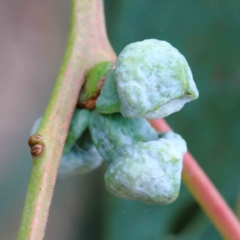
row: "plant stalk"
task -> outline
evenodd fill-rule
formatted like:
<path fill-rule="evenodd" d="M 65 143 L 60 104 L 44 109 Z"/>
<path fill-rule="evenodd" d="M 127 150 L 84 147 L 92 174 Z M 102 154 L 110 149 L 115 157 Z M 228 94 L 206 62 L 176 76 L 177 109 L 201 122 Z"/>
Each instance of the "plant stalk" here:
<path fill-rule="evenodd" d="M 70 33 L 64 60 L 61 68 L 48 105 L 44 114 L 43 119 L 37 133 L 39 135 L 35 135 L 28 141 L 32 144 L 32 140 L 40 137 L 41 141 L 37 146 L 38 148 L 42 146 L 41 151 L 37 149 L 32 149 L 32 153 L 39 153 L 33 159 L 33 165 L 28 188 L 22 219 L 18 236 L 18 240 L 39 240 L 43 239 L 47 222 L 49 210 L 53 194 L 60 161 L 71 120 L 84 79 L 85 72 L 99 62 L 104 61 L 113 61 L 115 57 L 114 53 L 108 41 L 105 28 L 105 23 L 103 5 L 102 0 L 72 0 L 72 8 Z"/>
<path fill-rule="evenodd" d="M 205 212 L 206 214 L 218 230 L 224 239 L 231 240 L 236 240 L 240 239 L 240 224 L 237 218 L 222 197 L 210 180 L 207 176 L 190 153 L 186 153 L 184 157 L 183 164 L 182 178 L 184 183 L 187 187 L 190 192 Z M 170 126 L 162 119 L 155 120 L 148 120 L 151 124 L 157 131 L 162 132 L 171 130 Z"/>

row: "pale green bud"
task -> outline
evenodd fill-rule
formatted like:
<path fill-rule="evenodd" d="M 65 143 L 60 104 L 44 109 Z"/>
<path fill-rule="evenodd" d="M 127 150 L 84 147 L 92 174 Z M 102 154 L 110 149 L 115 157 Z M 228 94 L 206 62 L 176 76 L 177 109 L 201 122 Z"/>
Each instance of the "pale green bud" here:
<path fill-rule="evenodd" d="M 119 158 L 114 160 L 109 166 L 105 175 L 106 188 L 115 195 L 119 197 L 135 200 L 140 200 L 148 203 L 159 204 L 166 204 L 170 203 L 176 199 L 179 193 L 181 178 L 182 165 L 183 155 L 187 150 L 185 141 L 179 135 L 172 132 L 169 132 L 164 134 L 159 140 L 147 142 L 140 142 L 131 146 L 126 147 Z"/>
<path fill-rule="evenodd" d="M 88 110 L 84 109 L 75 109 L 71 123 L 69 128 L 68 135 L 66 140 L 64 149 L 64 153 L 67 153 L 76 142 L 81 136 L 86 129 L 87 129 L 89 120 L 90 113 Z"/>
<path fill-rule="evenodd" d="M 103 158 L 108 161 L 112 161 L 120 156 L 123 148 L 127 145 L 131 145 L 140 141 L 145 142 L 152 140 L 158 139 L 158 134 L 151 126 L 146 119 L 132 119 L 124 118 L 121 114 L 117 113 L 111 114 L 101 114 L 95 110 L 91 112 L 89 123 L 89 128 L 94 144 Z"/>
<path fill-rule="evenodd" d="M 120 103 L 117 92 L 116 84 L 114 78 L 114 70 L 112 70 L 107 77 L 104 83 L 99 96 L 96 103 L 96 108 L 98 112 L 103 113 L 112 113 L 119 112 L 120 110 Z"/>
<path fill-rule="evenodd" d="M 133 118 L 137 118 L 141 117 L 153 119 L 165 117 L 173 113 L 178 111 L 183 107 L 185 103 L 198 98 L 199 94 L 193 79 L 191 71 L 185 58 L 179 51 L 167 42 L 154 39 L 149 39 L 141 42 L 137 42 L 127 45 L 120 54 L 116 62 L 115 78 L 118 96 L 120 100 L 120 111 L 124 117 Z"/>
<path fill-rule="evenodd" d="M 98 96 L 101 88 L 107 76 L 113 67 L 113 63 L 111 62 L 99 62 L 99 63 L 95 65 L 90 69 L 87 72 L 85 76 L 85 81 L 80 94 L 78 101 L 78 105 L 81 107 L 89 109 L 94 109 L 97 96 Z"/>
<path fill-rule="evenodd" d="M 59 170 L 59 175 L 64 176 L 71 174 L 85 174 L 90 172 L 94 170 L 99 167 L 102 163 L 102 159 L 94 145 L 93 145 L 89 130 L 86 130 L 77 143 L 75 143 L 73 147 L 66 153 L 62 156 L 61 162 Z"/>

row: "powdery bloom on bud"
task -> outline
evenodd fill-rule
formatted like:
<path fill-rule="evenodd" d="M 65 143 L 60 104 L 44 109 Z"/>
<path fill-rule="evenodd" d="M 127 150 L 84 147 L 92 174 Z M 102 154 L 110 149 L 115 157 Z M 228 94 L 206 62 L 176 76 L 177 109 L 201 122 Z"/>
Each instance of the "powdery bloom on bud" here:
<path fill-rule="evenodd" d="M 96 108 L 98 112 L 107 114 L 111 113 L 120 112 L 120 101 L 118 97 L 116 85 L 114 77 L 114 70 L 112 70 L 107 77 L 103 85 L 99 96 L 96 103 Z"/>
<path fill-rule="evenodd" d="M 132 43 L 126 46 L 120 54 L 116 62 L 115 79 L 118 96 L 120 100 L 120 111 L 124 117 L 133 118 L 137 118 L 142 117 L 151 119 L 162 118 L 180 110 L 184 105 L 186 103 L 199 97 L 199 94 L 193 79 L 191 71 L 185 58 L 179 51 L 166 41 L 161 41 L 154 39 L 150 39 L 139 42 Z"/>
<path fill-rule="evenodd" d="M 82 135 L 85 130 L 87 129 L 89 120 L 90 112 L 89 110 L 85 109 L 75 109 L 70 125 L 67 138 L 65 143 L 64 150 L 64 154 L 68 152 L 73 146 L 76 142 Z"/>
<path fill-rule="evenodd" d="M 120 156 L 123 148 L 127 145 L 131 145 L 140 141 L 145 142 L 153 140 L 158 139 L 158 134 L 151 126 L 146 119 L 134 119 L 124 118 L 121 114 L 117 113 L 111 114 L 101 114 L 95 110 L 91 112 L 89 123 L 89 128 L 94 144 L 103 158 L 108 161 L 112 161 Z"/>
<path fill-rule="evenodd" d="M 177 134 L 170 132 L 164 134 L 159 140 L 147 142 L 140 142 L 131 146 L 127 146 L 120 157 L 112 162 L 109 166 L 105 175 L 106 188 L 115 195 L 124 198 L 143 201 L 148 203 L 159 204 L 166 204 L 170 203 L 176 199 L 179 193 L 181 178 L 182 164 L 183 156 L 187 149 L 185 141 Z"/>
<path fill-rule="evenodd" d="M 94 170 L 99 167 L 102 163 L 103 159 L 102 158 L 93 144 L 92 141 L 89 131 L 90 130 L 86 130 L 79 140 L 78 140 L 70 150 L 62 156 L 61 162 L 59 170 L 59 175 L 61 176 L 65 176 L 75 174 L 86 174 Z"/>

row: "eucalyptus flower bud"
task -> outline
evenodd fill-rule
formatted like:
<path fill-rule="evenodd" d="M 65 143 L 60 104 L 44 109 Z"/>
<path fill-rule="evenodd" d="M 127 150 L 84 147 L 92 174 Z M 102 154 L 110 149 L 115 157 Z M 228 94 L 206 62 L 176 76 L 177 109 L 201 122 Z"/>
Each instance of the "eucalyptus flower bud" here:
<path fill-rule="evenodd" d="M 96 103 L 96 108 L 98 112 L 107 114 L 111 113 L 120 112 L 120 101 L 118 97 L 116 85 L 114 77 L 114 70 L 112 70 L 107 77 L 103 85 L 99 96 Z"/>
<path fill-rule="evenodd" d="M 59 170 L 59 175 L 61 176 L 65 176 L 71 174 L 85 174 L 90 172 L 94 170 L 99 167 L 102 163 L 102 158 L 93 144 L 92 141 L 89 131 L 90 130 L 86 130 L 80 138 L 73 146 L 69 151 L 62 156 L 61 162 Z"/>
<path fill-rule="evenodd" d="M 115 79 L 118 96 L 120 100 L 120 111 L 124 117 L 133 118 L 138 118 L 142 117 L 151 119 L 162 118 L 180 110 L 184 105 L 186 103 L 199 97 L 199 94 L 193 79 L 190 68 L 184 56 L 174 47 L 165 41 L 161 41 L 154 39 L 149 39 L 141 42 L 137 42 L 127 45 L 119 55 L 116 62 Z"/>
<path fill-rule="evenodd" d="M 114 66 L 115 65 L 111 62 L 99 62 L 99 63 L 95 65 L 90 69 L 86 72 L 84 85 L 83 85 L 78 101 L 78 105 L 83 108 L 92 109 L 94 109 L 96 104 L 96 100 L 98 96 L 102 86 L 107 76 L 111 70 Z"/>
<path fill-rule="evenodd" d="M 111 114 L 101 114 L 95 110 L 91 112 L 89 123 L 89 128 L 94 144 L 103 158 L 108 161 L 111 161 L 117 158 L 121 155 L 123 148 L 127 145 L 131 145 L 140 141 L 145 142 L 153 140 L 158 139 L 158 134 L 151 126 L 146 119 L 132 119 L 124 118 L 121 114 L 117 113 Z"/>
<path fill-rule="evenodd" d="M 86 129 L 87 129 L 89 120 L 90 113 L 88 110 L 84 109 L 75 109 L 69 129 L 67 137 L 64 148 L 64 154 L 68 152 L 76 142 L 81 136 Z"/>
<path fill-rule="evenodd" d="M 185 141 L 177 134 L 169 132 L 163 135 L 163 137 L 158 140 L 147 142 L 140 142 L 126 147 L 119 158 L 110 163 L 105 176 L 106 187 L 110 192 L 119 197 L 135 200 L 140 200 L 148 203 L 159 204 L 166 204 L 170 203 L 176 199 L 179 193 L 181 178 L 182 165 L 183 155 L 187 150 Z"/>

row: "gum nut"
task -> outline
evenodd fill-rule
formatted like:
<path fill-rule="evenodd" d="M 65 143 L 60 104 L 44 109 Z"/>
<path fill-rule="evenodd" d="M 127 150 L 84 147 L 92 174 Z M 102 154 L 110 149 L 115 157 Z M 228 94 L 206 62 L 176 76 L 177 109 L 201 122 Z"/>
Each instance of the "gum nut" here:
<path fill-rule="evenodd" d="M 125 152 L 117 159 L 110 164 L 105 175 L 105 181 L 107 189 L 116 196 L 129 199 L 142 201 L 147 203 L 158 204 L 167 204 L 173 202 L 178 196 L 180 187 L 183 155 L 186 151 L 186 142 L 182 139 L 178 139 L 177 141 L 182 143 L 177 147 L 176 142 L 171 139 L 165 139 L 163 138 L 156 141 L 152 141 L 145 143 L 140 143 L 126 147 Z"/>
<path fill-rule="evenodd" d="M 118 112 L 120 112 L 120 103 L 117 92 L 116 84 L 114 78 L 114 70 L 112 70 L 109 74 L 104 83 L 99 96 L 96 103 L 96 108 L 98 112 L 106 114 Z"/>
<path fill-rule="evenodd" d="M 187 151 L 187 146 L 185 140 L 178 134 L 172 131 L 168 131 L 161 134 L 161 139 L 165 139 L 170 142 L 171 142 L 172 151 L 176 150 L 176 153 L 174 154 L 185 154 Z"/>
<path fill-rule="evenodd" d="M 67 138 L 65 143 L 64 152 L 65 153 L 67 153 L 75 143 L 81 136 L 86 129 L 87 129 L 90 115 L 90 111 L 86 109 L 75 109 L 70 125 Z"/>
<path fill-rule="evenodd" d="M 127 145 L 131 145 L 140 141 L 145 142 L 158 139 L 158 134 L 151 126 L 146 119 L 134 119 L 124 118 L 120 113 L 108 114 L 100 114 L 95 110 L 91 112 L 89 122 L 89 128 L 92 138 L 93 142 L 101 156 L 107 161 L 111 161 L 115 159 L 121 155 L 123 147 Z"/>
<path fill-rule="evenodd" d="M 173 113 L 178 111 L 183 107 L 185 103 L 198 98 L 199 94 L 194 81 L 191 70 L 184 56 L 179 51 L 166 41 L 161 41 L 154 39 L 151 39 L 127 45 L 120 54 L 116 62 L 115 79 L 117 86 L 117 90 L 120 101 L 120 111 L 124 117 L 135 118 L 142 117 L 152 119 L 165 117 Z"/>
<path fill-rule="evenodd" d="M 84 134 L 84 136 L 81 143 L 76 143 L 67 153 L 62 156 L 61 162 L 59 170 L 59 175 L 62 176 L 66 176 L 70 174 L 85 174 L 90 172 L 94 170 L 99 167 L 102 163 L 102 159 L 94 145 L 93 145 L 89 131 L 87 130 Z"/>

